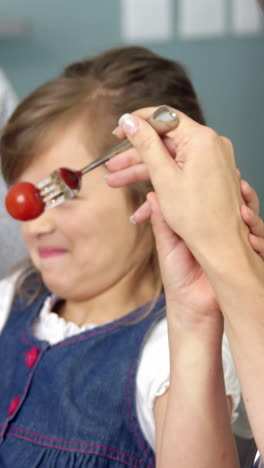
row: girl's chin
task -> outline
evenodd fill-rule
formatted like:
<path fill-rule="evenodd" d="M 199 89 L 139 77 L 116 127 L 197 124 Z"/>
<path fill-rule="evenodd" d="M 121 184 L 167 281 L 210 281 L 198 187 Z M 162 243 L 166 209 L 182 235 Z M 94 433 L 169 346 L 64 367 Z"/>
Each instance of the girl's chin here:
<path fill-rule="evenodd" d="M 82 282 L 79 277 L 75 278 L 68 276 L 65 273 L 58 276 L 58 275 L 42 271 L 41 274 L 43 282 L 49 291 L 53 294 L 60 298 L 64 299 L 65 301 L 76 302 L 80 303 L 88 301 L 98 296 L 98 290 L 91 288 L 87 289 L 87 282 L 82 284 Z"/>
<path fill-rule="evenodd" d="M 59 284 L 58 280 L 49 276 L 42 274 L 42 279 L 45 285 L 50 292 L 55 295 L 64 299 L 67 299 L 67 286 L 64 284 L 66 283 L 60 284 Z"/>
<path fill-rule="evenodd" d="M 59 291 L 63 291 L 66 292 L 70 287 L 70 283 L 68 283 L 67 278 L 67 270 L 51 269 L 45 268 L 41 268 L 39 269 L 42 279 L 42 280 L 48 289 L 53 293 L 57 295 L 61 295 Z"/>
<path fill-rule="evenodd" d="M 47 270 L 41 270 L 41 275 L 43 283 L 45 284 L 49 291 L 57 296 L 62 298 L 66 300 L 72 300 L 76 297 L 78 300 L 78 295 L 79 291 L 80 281 L 75 279 L 72 275 L 68 275 L 66 268 L 62 271 L 58 271 L 51 270 L 45 269 Z"/>

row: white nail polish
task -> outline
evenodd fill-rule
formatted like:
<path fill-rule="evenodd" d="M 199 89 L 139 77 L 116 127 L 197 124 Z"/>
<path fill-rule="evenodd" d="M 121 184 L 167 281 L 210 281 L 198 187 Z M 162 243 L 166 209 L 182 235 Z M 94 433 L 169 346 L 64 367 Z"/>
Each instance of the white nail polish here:
<path fill-rule="evenodd" d="M 122 115 L 119 121 L 119 125 L 125 132 L 128 136 L 134 136 L 138 129 L 138 124 L 136 120 L 132 115 L 128 114 L 123 114 L 125 115 Z"/>
<path fill-rule="evenodd" d="M 132 224 L 136 225 L 137 224 L 135 218 L 134 220 L 133 214 L 132 217 L 131 215 L 129 219 Z"/>

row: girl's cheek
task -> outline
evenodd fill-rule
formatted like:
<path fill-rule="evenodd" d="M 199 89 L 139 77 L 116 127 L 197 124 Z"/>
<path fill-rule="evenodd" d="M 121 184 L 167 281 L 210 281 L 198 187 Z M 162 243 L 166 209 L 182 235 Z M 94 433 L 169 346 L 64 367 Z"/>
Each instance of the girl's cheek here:
<path fill-rule="evenodd" d="M 22 222 L 21 227 L 21 234 L 23 239 L 26 244 L 28 243 L 28 237 L 27 230 L 24 222 L 23 224 Z"/>

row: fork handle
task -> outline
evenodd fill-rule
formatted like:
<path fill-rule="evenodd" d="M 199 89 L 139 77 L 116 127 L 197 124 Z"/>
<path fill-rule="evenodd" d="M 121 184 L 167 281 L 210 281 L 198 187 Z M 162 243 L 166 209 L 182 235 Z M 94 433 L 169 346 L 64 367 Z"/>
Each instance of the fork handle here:
<path fill-rule="evenodd" d="M 178 117 L 176 113 L 173 109 L 165 105 L 158 108 L 150 117 L 147 121 L 157 132 L 161 135 L 170 131 L 176 128 L 179 122 Z M 95 168 L 103 164 L 116 155 L 129 149 L 133 147 L 132 143 L 126 138 L 120 143 L 105 152 L 88 165 L 84 167 L 81 171 L 81 175 L 83 175 Z"/>

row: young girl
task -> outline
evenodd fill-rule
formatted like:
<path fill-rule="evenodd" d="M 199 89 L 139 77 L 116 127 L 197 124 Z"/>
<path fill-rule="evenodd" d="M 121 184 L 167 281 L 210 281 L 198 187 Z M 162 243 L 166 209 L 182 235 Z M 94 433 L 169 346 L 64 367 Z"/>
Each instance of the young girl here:
<path fill-rule="evenodd" d="M 0 349 L 1 356 L 0 419 L 0 467 L 108 467 L 159 467 L 182 466 L 177 458 L 198 416 L 195 412 L 183 432 L 173 424 L 180 420 L 188 402 L 180 384 L 181 374 L 170 376 L 170 366 L 175 358 L 185 361 L 179 346 L 180 342 L 173 309 L 165 319 L 165 302 L 159 264 L 151 225 L 141 226 L 131 224 L 128 217 L 141 204 L 152 187 L 149 182 L 139 182 L 128 187 L 114 190 L 103 181 L 108 169 L 100 167 L 83 178 L 82 189 L 76 198 L 45 212 L 37 219 L 22 223 L 22 232 L 29 254 L 29 260 L 1 284 Z M 117 138 L 111 134 L 121 114 L 142 107 L 167 104 L 183 111 L 200 123 L 205 122 L 191 83 L 180 65 L 141 48 L 132 47 L 110 51 L 97 57 L 68 67 L 63 75 L 41 86 L 20 104 L 9 121 L 2 136 L 0 150 L 3 175 L 8 185 L 21 181 L 28 181 L 35 184 L 57 168 L 63 166 L 79 169 L 115 143 Z M 215 365 L 219 387 L 215 392 L 220 433 L 229 417 L 234 420 L 239 399 L 239 387 L 226 339 L 219 332 L 215 338 L 222 349 L 222 358 Z M 186 311 L 201 308 L 211 313 L 221 329 L 218 304 L 205 278 L 198 291 L 188 290 L 188 301 L 181 306 Z M 215 451 L 216 461 L 215 466 L 233 467 L 237 462 L 230 426 L 223 438 L 223 447 L 217 449 L 217 439 L 208 432 L 208 443 Z M 204 378 L 202 356 L 197 353 L 194 369 Z M 227 398 L 222 398 L 221 390 L 225 383 Z M 207 411 L 201 417 L 208 428 Z M 180 264 L 176 268 L 181 276 L 184 265 Z M 169 356 L 167 322 L 169 326 L 170 350 Z M 129 154 L 133 159 L 134 149 Z M 194 335 L 193 348 L 196 354 Z"/>

